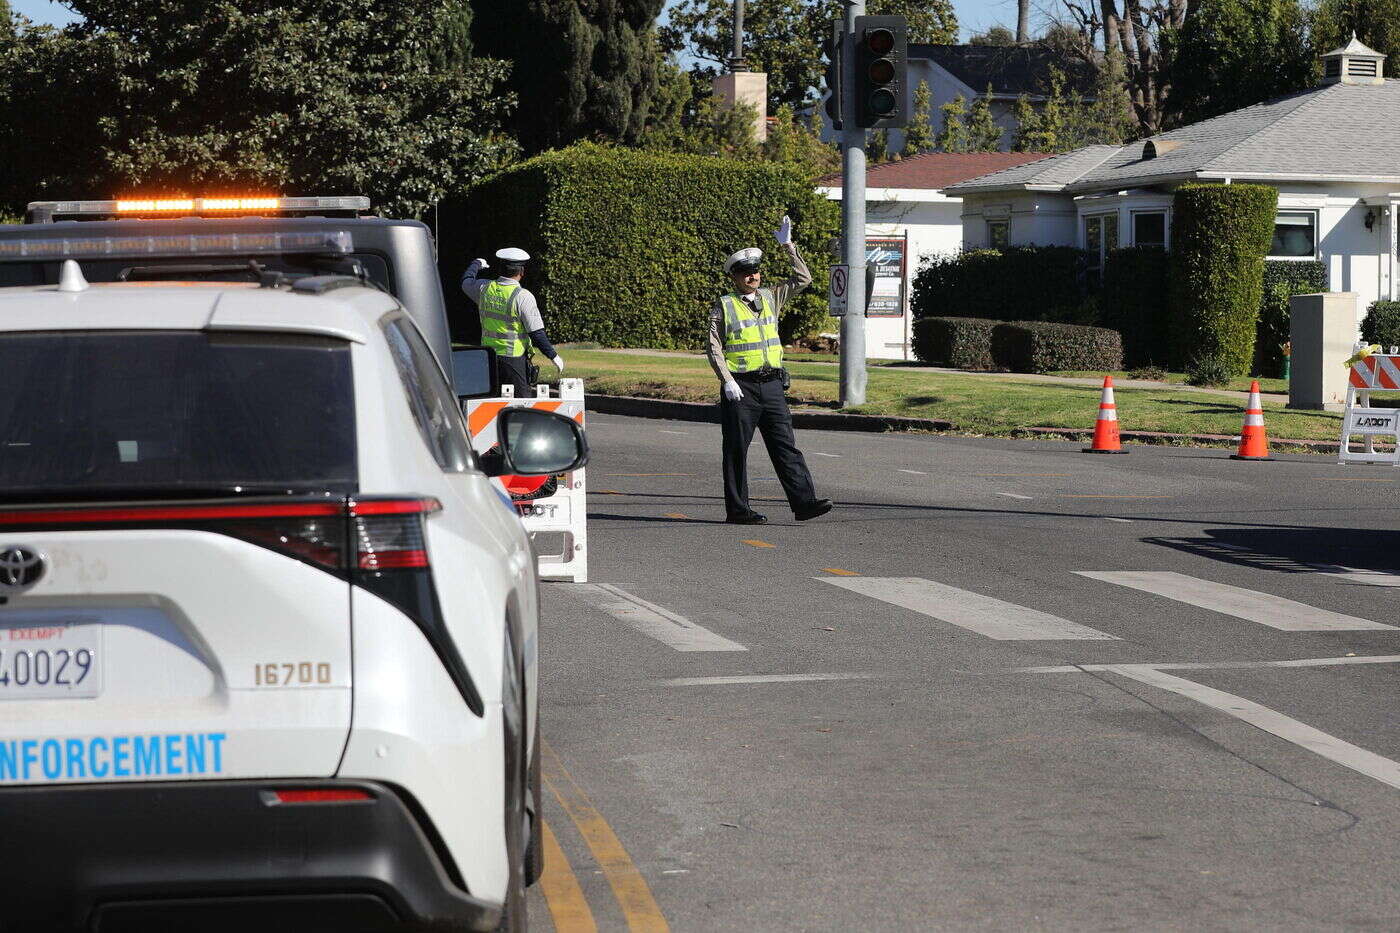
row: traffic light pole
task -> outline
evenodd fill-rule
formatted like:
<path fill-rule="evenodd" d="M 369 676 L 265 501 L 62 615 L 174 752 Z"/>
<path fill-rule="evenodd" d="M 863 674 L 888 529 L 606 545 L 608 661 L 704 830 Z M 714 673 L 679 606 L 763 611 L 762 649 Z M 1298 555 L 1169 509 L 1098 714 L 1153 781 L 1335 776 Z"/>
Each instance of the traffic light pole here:
<path fill-rule="evenodd" d="M 840 400 L 842 407 L 865 404 L 867 378 L 865 340 L 866 280 L 866 174 L 865 129 L 857 127 L 856 93 L 847 93 L 842 103 L 843 129 L 841 139 L 843 157 L 842 240 L 844 247 L 844 262 L 849 268 L 847 279 L 847 303 L 840 327 Z M 856 17 L 865 15 L 865 0 L 845 0 L 845 32 L 848 37 L 854 35 Z M 848 88 L 857 88 L 856 55 L 846 54 L 843 61 L 843 84 Z M 853 44 L 848 40 L 845 46 L 850 50 Z"/>

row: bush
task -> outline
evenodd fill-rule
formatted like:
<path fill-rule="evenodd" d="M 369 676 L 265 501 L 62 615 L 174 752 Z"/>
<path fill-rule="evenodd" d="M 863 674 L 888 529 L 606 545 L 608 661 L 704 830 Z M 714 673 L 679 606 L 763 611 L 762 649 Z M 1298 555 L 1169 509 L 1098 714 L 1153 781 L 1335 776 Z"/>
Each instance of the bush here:
<path fill-rule="evenodd" d="M 1072 247 L 1053 246 L 971 250 L 955 254 L 931 257 L 923 262 L 915 279 L 911 304 L 915 318 L 936 317 L 968 317 L 1001 320 L 1075 321 L 1083 312 L 1086 300 L 1092 292 L 1086 252 Z"/>
<path fill-rule="evenodd" d="M 1220 357 L 1233 375 L 1247 374 L 1253 362 L 1257 323 L 1263 290 L 1263 261 L 1271 241 L 1278 197 L 1276 188 L 1258 185 L 1185 184 L 1176 190 L 1173 204 L 1170 305 L 1177 352 L 1184 358 Z"/>
<path fill-rule="evenodd" d="M 992 356 L 996 363 L 1014 372 L 1040 373 L 1066 370 L 1117 371 L 1122 369 L 1123 352 L 1120 334 L 1115 331 L 1103 328 L 1040 322 L 1016 322 L 997 325 L 992 334 Z"/>
<path fill-rule="evenodd" d="M 1361 327 L 1362 339 L 1369 344 L 1380 344 L 1387 352 L 1391 346 L 1400 346 L 1400 301 L 1382 301 L 1373 302 L 1363 320 Z"/>
<path fill-rule="evenodd" d="M 1121 332 L 1125 364 L 1130 367 L 1158 366 L 1170 368 L 1177 361 L 1172 343 L 1168 291 L 1170 258 L 1166 251 L 1159 247 L 1128 247 L 1110 251 L 1106 262 L 1101 297 L 1101 324 Z"/>
<path fill-rule="evenodd" d="M 1227 385 L 1235 374 L 1232 360 L 1220 354 L 1205 354 L 1192 359 L 1187 365 L 1187 380 L 1190 385 L 1211 387 Z"/>
<path fill-rule="evenodd" d="M 1290 340 L 1290 310 L 1289 299 L 1294 295 L 1327 291 L 1328 277 L 1325 264 L 1319 261 L 1302 261 L 1272 260 L 1264 262 L 1263 293 L 1256 333 L 1254 372 L 1263 376 L 1281 374 L 1283 363 L 1282 345 Z"/>
<path fill-rule="evenodd" d="M 464 202 L 443 205 L 441 239 L 454 247 L 439 263 L 459 330 L 468 335 L 477 327 L 475 310 L 460 292 L 457 279 L 472 256 L 491 257 L 500 246 L 519 246 L 537 258 L 526 271 L 526 283 L 538 296 L 552 341 L 595 341 L 605 346 L 693 348 L 704 344 L 710 305 L 729 285 L 722 263 L 732 252 L 749 245 L 763 248 L 766 283 L 776 285 L 788 276 L 788 262 L 771 237 L 784 213 L 792 215 L 799 247 L 814 276 L 813 286 L 786 306 L 779 327 L 785 342 L 813 334 L 828 325 L 824 284 L 827 246 L 839 230 L 839 209 L 790 168 L 702 156 L 648 152 L 584 144 L 544 154 L 510 167 L 473 189 Z"/>
<path fill-rule="evenodd" d="M 991 370 L 996 367 L 991 353 L 992 332 L 999 322 L 984 319 L 953 317 L 932 317 L 915 321 L 913 331 L 913 350 L 916 358 L 922 361 L 961 369 L 976 370 Z"/>

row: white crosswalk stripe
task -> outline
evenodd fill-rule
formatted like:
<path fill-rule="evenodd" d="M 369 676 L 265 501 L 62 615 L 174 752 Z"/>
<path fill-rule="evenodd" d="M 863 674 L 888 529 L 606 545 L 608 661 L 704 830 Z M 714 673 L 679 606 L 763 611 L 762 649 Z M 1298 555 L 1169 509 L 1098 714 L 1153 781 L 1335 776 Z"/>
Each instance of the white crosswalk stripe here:
<path fill-rule="evenodd" d="M 1174 572 L 1134 571 L 1114 571 L 1110 572 L 1076 571 L 1079 576 L 1134 589 L 1284 631 L 1324 631 L 1391 630 L 1395 627 L 1305 604 L 1270 594 L 1206 580 Z"/>
<path fill-rule="evenodd" d="M 746 647 L 723 637 L 685 618 L 610 584 L 576 584 L 565 588 L 567 592 L 581 597 L 609 615 L 629 625 L 640 632 L 682 652 L 715 652 L 748 651 Z"/>
<path fill-rule="evenodd" d="M 814 579 L 951 624 L 995 640 L 1112 640 L 1116 637 L 1068 620 L 1012 603 L 916 577 L 863 577 L 819 577 Z"/>

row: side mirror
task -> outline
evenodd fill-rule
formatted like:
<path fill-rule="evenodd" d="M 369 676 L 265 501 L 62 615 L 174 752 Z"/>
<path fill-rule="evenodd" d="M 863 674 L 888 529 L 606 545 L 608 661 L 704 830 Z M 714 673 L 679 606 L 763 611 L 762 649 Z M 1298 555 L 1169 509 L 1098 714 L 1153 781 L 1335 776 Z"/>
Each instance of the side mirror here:
<path fill-rule="evenodd" d="M 452 350 L 452 382 L 454 391 L 459 401 L 464 399 L 496 397 L 500 392 L 495 362 L 495 351 L 484 347 L 471 347 Z"/>
<path fill-rule="evenodd" d="M 487 475 L 549 475 L 568 472 L 586 465 L 588 458 L 588 445 L 581 426 L 568 417 L 534 408 L 508 407 L 497 416 L 501 456 L 482 463 Z"/>

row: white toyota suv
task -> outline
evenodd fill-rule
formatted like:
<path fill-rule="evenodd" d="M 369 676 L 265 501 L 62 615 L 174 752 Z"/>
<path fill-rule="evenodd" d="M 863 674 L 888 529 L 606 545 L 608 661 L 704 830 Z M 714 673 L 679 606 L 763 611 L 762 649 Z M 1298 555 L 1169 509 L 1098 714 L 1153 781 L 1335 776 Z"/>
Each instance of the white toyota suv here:
<path fill-rule="evenodd" d="M 416 326 L 393 297 L 345 277 L 270 278 L 262 284 L 87 285 L 71 261 L 58 287 L 0 289 L 0 844 L 0 929 L 20 931 L 313 931 L 524 929 L 524 887 L 538 872 L 537 571 L 521 520 L 472 457 L 456 397 Z M 588 456 L 583 434 L 572 420 L 528 408 L 503 412 L 501 472 L 548 475 L 577 467 Z"/>

